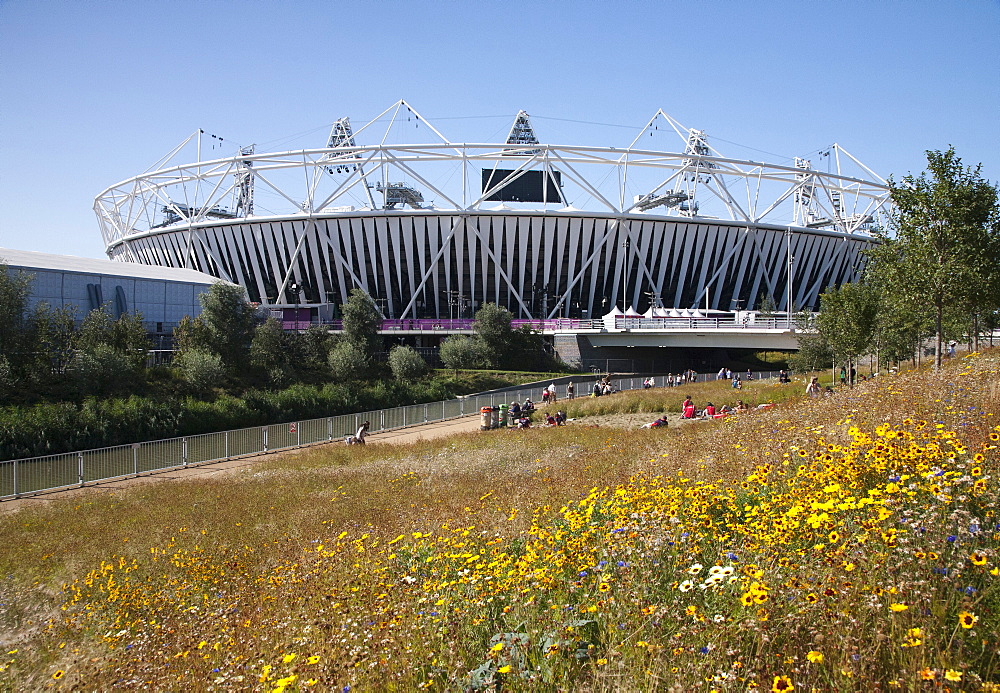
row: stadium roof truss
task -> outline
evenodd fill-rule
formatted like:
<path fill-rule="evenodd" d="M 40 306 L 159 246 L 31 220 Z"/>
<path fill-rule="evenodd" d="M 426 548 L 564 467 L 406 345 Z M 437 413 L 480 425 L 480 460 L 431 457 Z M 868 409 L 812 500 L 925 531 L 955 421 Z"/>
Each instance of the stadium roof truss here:
<path fill-rule="evenodd" d="M 783 306 L 811 305 L 826 285 L 851 280 L 886 216 L 889 197 L 886 182 L 837 144 L 820 153 L 828 171 L 816 170 L 805 157 L 778 164 L 726 157 L 712 147 L 704 132 L 686 128 L 660 109 L 624 147 L 546 144 L 537 136 L 528 113 L 519 110 L 503 143 L 456 143 L 401 100 L 356 130 L 346 116 L 333 123 L 325 147 L 271 152 L 254 145 L 238 147 L 234 156 L 203 160 L 200 129 L 145 172 L 105 189 L 94 204 L 109 256 L 120 260 L 200 269 L 243 285 L 261 302 L 298 305 L 300 287 L 308 286 L 308 303 L 337 303 L 353 285 L 365 288 L 392 316 L 447 315 L 454 300 L 504 303 L 521 317 L 551 317 L 565 310 L 591 315 L 617 301 L 685 304 L 711 300 L 715 306 L 748 305 L 764 292 Z M 677 139 L 674 151 L 638 146 L 646 134 Z"/>
<path fill-rule="evenodd" d="M 200 161 L 202 130 L 192 135 L 150 170 L 112 186 L 97 196 L 94 207 L 107 247 L 166 226 L 191 228 L 222 219 L 324 215 L 340 212 L 395 209 L 397 204 L 440 212 L 475 213 L 486 209 L 502 190 L 539 172 L 548 181 L 558 180 L 559 194 L 548 196 L 553 184 L 542 185 L 540 202 L 503 201 L 500 210 L 585 211 L 625 216 L 650 214 L 831 230 L 847 234 L 865 234 L 881 227 L 889 200 L 886 182 L 836 143 L 820 155 L 831 157 L 831 171 L 816 171 L 805 158 L 786 165 L 725 157 L 709 145 L 704 132 L 686 128 L 660 109 L 627 147 L 540 144 L 524 111 L 518 113 L 505 143 L 454 143 L 404 101 L 398 102 L 355 132 L 346 117 L 335 122 L 326 147 L 278 152 L 256 152 L 254 146 L 241 147 L 234 156 Z M 425 125 L 432 135 L 430 143 L 387 144 L 389 133 L 405 118 Z M 639 148 L 640 136 L 662 124 L 677 133 L 681 146 L 674 152 Z M 199 155 L 194 163 L 170 164 L 197 141 Z M 504 175 L 483 176 L 483 187 L 479 185 L 482 172 L 500 170 Z M 389 124 L 379 138 L 375 126 L 387 120 Z M 376 144 L 357 144 L 370 136 Z"/>

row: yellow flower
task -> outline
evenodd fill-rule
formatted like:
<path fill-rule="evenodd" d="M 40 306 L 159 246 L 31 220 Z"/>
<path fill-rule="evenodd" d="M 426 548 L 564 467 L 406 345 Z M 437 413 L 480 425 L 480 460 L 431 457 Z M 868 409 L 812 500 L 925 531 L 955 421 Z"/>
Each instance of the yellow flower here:
<path fill-rule="evenodd" d="M 968 611 L 962 611 L 959 615 L 959 622 L 962 627 L 966 629 L 971 629 L 978 620 L 978 616 Z"/>
<path fill-rule="evenodd" d="M 318 663 L 320 661 L 320 657 L 315 655 L 310 657 L 306 660 L 308 665 L 309 663 L 310 665 Z"/>
<path fill-rule="evenodd" d="M 895 612 L 899 612 L 907 610 L 908 606 L 906 604 L 898 603 L 891 603 L 889 608 Z"/>
<path fill-rule="evenodd" d="M 497 669 L 498 673 L 500 673 L 504 674 L 508 673 L 512 670 L 512 666 L 510 665 L 506 665 Z"/>
<path fill-rule="evenodd" d="M 924 667 L 919 673 L 922 680 L 934 680 L 935 676 L 935 671 L 928 667 Z"/>
<path fill-rule="evenodd" d="M 975 552 L 971 554 L 970 559 L 973 564 L 978 566 L 986 564 L 988 559 L 986 555 L 980 552 Z"/>
<path fill-rule="evenodd" d="M 53 679 L 58 680 L 62 678 L 65 674 L 65 670 L 57 670 L 52 676 Z"/>
<path fill-rule="evenodd" d="M 820 652 L 814 650 L 809 652 L 808 652 L 806 656 L 808 661 L 815 664 L 819 664 L 823 662 L 824 655 Z"/>
<path fill-rule="evenodd" d="M 947 669 L 944 675 L 945 679 L 949 681 L 956 682 L 961 682 L 963 674 L 962 672 L 950 669 Z"/>
<path fill-rule="evenodd" d="M 606 665 L 608 660 L 605 658 L 601 658 L 596 661 L 597 666 L 602 666 Z"/>
<path fill-rule="evenodd" d="M 772 693 L 784 693 L 793 690 L 793 684 L 790 678 L 786 676 L 775 676 L 773 682 L 771 689 Z"/>
<path fill-rule="evenodd" d="M 284 655 L 282 662 L 284 663 L 290 663 L 295 660 L 297 655 L 293 653 L 291 653 Z"/>
<path fill-rule="evenodd" d="M 499 652 L 503 650 L 504 646 L 503 642 L 497 642 L 491 649 L 492 652 Z"/>

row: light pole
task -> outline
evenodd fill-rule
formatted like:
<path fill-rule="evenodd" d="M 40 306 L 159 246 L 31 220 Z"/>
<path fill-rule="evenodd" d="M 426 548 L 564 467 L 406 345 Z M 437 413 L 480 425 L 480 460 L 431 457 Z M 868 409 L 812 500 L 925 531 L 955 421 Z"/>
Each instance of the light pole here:
<path fill-rule="evenodd" d="M 787 277 L 786 323 L 786 327 L 790 332 L 792 323 L 793 297 L 793 284 L 792 280 L 793 264 L 794 259 L 791 253 L 791 227 L 787 227 L 786 232 Z"/>
<path fill-rule="evenodd" d="M 627 310 L 627 287 L 628 265 L 628 259 L 629 239 L 627 235 L 622 245 L 623 249 L 622 260 L 623 258 L 622 275 L 623 303 L 622 310 L 624 314 Z"/>

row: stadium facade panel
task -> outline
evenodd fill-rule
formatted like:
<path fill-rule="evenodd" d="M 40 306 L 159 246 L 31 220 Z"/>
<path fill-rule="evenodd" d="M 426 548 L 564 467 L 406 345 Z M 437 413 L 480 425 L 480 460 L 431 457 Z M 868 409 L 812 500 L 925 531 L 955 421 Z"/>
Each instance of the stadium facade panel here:
<path fill-rule="evenodd" d="M 463 318 L 487 301 L 509 308 L 518 318 L 563 317 L 598 318 L 614 306 L 635 307 L 640 312 L 657 300 L 663 305 L 728 311 L 755 307 L 768 296 L 778 311 L 786 310 L 790 288 L 793 310 L 818 307 L 819 294 L 828 287 L 857 279 L 865 251 L 874 241 L 871 237 L 704 220 L 599 216 L 579 213 L 515 213 L 441 214 L 415 210 L 395 213 L 370 213 L 301 219 L 291 218 L 157 230 L 111 248 L 111 258 L 152 265 L 189 267 L 242 284 L 254 302 L 275 304 L 281 278 L 289 276 L 302 288 L 301 305 L 342 305 L 352 287 L 361 286 L 377 301 L 386 318 Z"/>
<path fill-rule="evenodd" d="M 308 311 L 308 319 L 332 319 L 352 288 L 361 287 L 389 319 L 469 317 L 486 301 L 508 307 L 517 318 L 597 318 L 612 310 L 685 309 L 754 310 L 765 301 L 779 311 L 817 308 L 821 291 L 858 278 L 866 249 L 877 243 L 890 201 L 886 182 L 837 145 L 816 154 L 826 171 L 804 158 L 777 164 L 725 157 L 710 146 L 704 132 L 685 128 L 660 110 L 626 147 L 540 144 L 526 112 L 519 112 L 505 142 L 486 144 L 453 143 L 402 100 L 354 133 L 347 117 L 335 122 L 325 147 L 266 153 L 247 145 L 231 156 L 204 161 L 201 130 L 152 170 L 109 187 L 95 199 L 95 209 L 110 258 L 125 262 L 193 269 L 245 286 L 251 299 L 277 309 Z M 667 136 L 680 138 L 676 150 L 637 146 Z M 171 163 L 196 142 L 198 155 L 187 163 Z M 371 136 L 377 123 L 388 123 L 384 134 Z M 403 145 L 411 135 L 433 140 Z"/>

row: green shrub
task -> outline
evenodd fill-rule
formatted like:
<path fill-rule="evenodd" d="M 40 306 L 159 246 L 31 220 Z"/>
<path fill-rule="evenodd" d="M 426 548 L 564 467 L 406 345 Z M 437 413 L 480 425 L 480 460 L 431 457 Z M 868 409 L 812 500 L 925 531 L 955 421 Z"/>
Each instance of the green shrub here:
<path fill-rule="evenodd" d="M 181 374 L 184 381 L 191 392 L 204 395 L 223 384 L 226 373 L 221 357 L 217 354 L 199 349 L 192 349 L 177 356 L 174 360 L 174 365 Z"/>
<path fill-rule="evenodd" d="M 407 346 L 394 346 L 389 353 L 389 366 L 395 379 L 402 382 L 409 382 L 421 378 L 427 374 L 429 369 L 425 361 L 413 347 Z"/>

